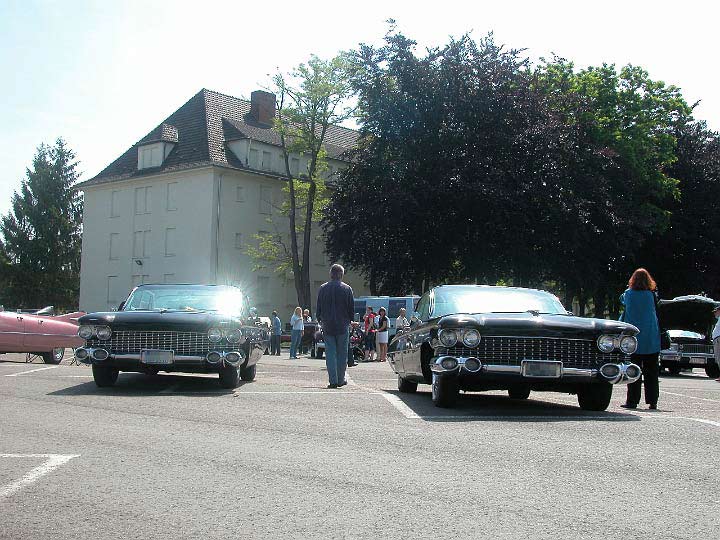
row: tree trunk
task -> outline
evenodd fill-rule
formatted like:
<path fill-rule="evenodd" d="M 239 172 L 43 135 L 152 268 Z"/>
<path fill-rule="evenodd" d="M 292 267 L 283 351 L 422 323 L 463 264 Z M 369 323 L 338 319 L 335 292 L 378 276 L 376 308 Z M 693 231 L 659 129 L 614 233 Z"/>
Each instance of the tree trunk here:
<path fill-rule="evenodd" d="M 594 317 L 599 318 L 605 318 L 605 312 L 607 296 L 606 291 L 602 288 L 596 290 L 593 295 L 594 313 Z"/>
<path fill-rule="evenodd" d="M 582 317 L 586 316 L 585 315 L 586 305 L 586 293 L 583 288 L 579 288 L 578 296 L 579 310 L 579 311 L 578 315 Z"/>

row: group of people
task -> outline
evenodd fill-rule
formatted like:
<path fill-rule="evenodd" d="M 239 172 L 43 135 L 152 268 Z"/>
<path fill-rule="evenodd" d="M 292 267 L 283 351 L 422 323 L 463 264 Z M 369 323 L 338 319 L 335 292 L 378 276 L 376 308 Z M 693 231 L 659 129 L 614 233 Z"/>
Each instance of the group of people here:
<path fill-rule="evenodd" d="M 305 323 L 313 322 L 308 309 L 303 310 L 299 305 L 294 311 L 290 318 L 291 334 L 290 359 L 298 359 L 298 354 L 304 354 L 307 350 L 307 344 L 303 339 Z M 276 310 L 271 313 L 271 325 L 270 354 L 279 356 L 281 352 L 282 323 Z"/>
<path fill-rule="evenodd" d="M 383 362 L 387 360 L 387 354 L 389 338 L 389 321 L 385 307 L 379 307 L 377 315 L 371 306 L 367 306 L 365 315 L 363 319 L 364 349 L 364 361 L 369 362 L 374 361 L 374 356 L 377 351 L 377 360 Z M 399 315 L 396 320 L 395 329 L 401 329 L 410 324 L 406 318 L 406 308 L 400 308 Z"/>

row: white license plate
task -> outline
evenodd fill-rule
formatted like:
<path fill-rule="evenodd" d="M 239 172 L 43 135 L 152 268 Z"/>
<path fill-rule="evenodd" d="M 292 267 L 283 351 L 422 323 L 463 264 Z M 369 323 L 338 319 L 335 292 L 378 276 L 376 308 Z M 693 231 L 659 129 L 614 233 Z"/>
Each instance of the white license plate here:
<path fill-rule="evenodd" d="M 160 350 L 141 350 L 141 362 L 147 364 L 172 364 L 174 361 L 174 351 Z"/>
<path fill-rule="evenodd" d="M 691 357 L 690 360 L 690 364 L 695 365 L 702 365 L 702 366 L 706 365 L 707 361 L 705 358 L 701 357 Z"/>
<path fill-rule="evenodd" d="M 543 361 L 523 360 L 521 364 L 521 374 L 526 377 L 547 378 L 557 378 L 561 377 L 562 371 L 562 362 L 556 361 Z"/>

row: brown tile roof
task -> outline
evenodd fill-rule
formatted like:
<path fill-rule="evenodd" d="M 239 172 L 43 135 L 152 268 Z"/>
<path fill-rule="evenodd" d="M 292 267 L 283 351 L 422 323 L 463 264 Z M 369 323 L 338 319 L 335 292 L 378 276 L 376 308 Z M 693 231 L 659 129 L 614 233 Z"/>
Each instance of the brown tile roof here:
<path fill-rule="evenodd" d="M 280 145 L 280 137 L 274 129 L 257 123 L 250 117 L 250 102 L 209 90 L 203 89 L 93 178 L 77 185 L 81 189 L 86 186 L 183 169 L 214 165 L 239 169 L 248 168 L 225 146 L 228 140 L 248 138 L 276 145 Z M 158 141 L 165 141 L 177 143 L 161 166 L 137 171 L 137 146 Z M 341 126 L 331 126 L 326 135 L 326 149 L 330 157 L 337 158 L 357 144 L 358 132 Z"/>

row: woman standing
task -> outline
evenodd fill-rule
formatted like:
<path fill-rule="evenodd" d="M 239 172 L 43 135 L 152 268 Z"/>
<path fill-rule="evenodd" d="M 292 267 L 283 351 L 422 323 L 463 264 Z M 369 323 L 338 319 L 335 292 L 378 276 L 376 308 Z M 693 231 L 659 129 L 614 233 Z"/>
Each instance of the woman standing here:
<path fill-rule="evenodd" d="M 637 337 L 638 345 L 636 352 L 630 356 L 632 361 L 642 368 L 642 378 L 628 386 L 626 403 L 622 407 L 632 409 L 636 408 L 639 403 L 641 395 L 641 387 L 644 382 L 645 400 L 650 409 L 656 409 L 659 395 L 659 385 L 658 376 L 659 372 L 658 359 L 660 348 L 660 337 L 659 326 L 656 311 L 656 283 L 645 268 L 639 268 L 632 275 L 628 283 L 628 288 L 620 297 L 621 302 L 625 307 L 621 320 L 637 327 L 640 331 Z"/>
<path fill-rule="evenodd" d="M 304 329 L 303 315 L 302 308 L 298 306 L 295 309 L 290 321 L 292 330 L 291 331 L 291 336 L 290 359 L 297 359 L 297 351 Z"/>
<path fill-rule="evenodd" d="M 378 353 L 378 360 L 382 362 L 386 361 L 389 337 L 389 321 L 386 315 L 386 310 L 384 307 L 380 307 L 378 311 L 378 327 L 376 335 L 377 335 Z"/>

